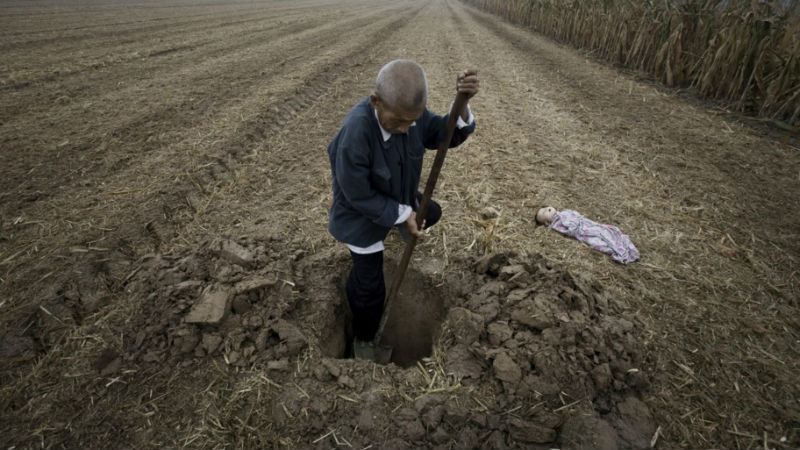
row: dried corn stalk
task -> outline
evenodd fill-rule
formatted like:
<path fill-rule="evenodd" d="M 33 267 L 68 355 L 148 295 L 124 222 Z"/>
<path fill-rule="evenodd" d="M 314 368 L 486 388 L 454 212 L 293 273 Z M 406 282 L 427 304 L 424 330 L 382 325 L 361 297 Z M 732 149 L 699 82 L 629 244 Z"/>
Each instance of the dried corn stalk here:
<path fill-rule="evenodd" d="M 607 60 L 649 73 L 669 86 L 694 86 L 702 96 L 726 102 L 734 109 L 782 122 L 791 126 L 800 126 L 800 2 L 793 0 L 664 0 L 656 1 L 622 0 L 463 0 L 469 3 L 564 42 L 593 51 Z"/>

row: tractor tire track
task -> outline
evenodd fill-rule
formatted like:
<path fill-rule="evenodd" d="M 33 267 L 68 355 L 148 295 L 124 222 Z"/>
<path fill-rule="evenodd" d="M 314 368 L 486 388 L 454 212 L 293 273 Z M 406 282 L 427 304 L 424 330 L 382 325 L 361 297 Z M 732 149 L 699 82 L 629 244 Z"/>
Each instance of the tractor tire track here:
<path fill-rule="evenodd" d="M 367 51 L 386 42 L 392 35 L 387 29 L 395 30 L 420 13 L 422 6 L 410 10 L 406 8 L 401 14 L 385 15 L 375 21 L 372 13 L 361 17 L 358 22 L 349 24 L 347 32 L 342 35 L 345 48 L 334 59 L 322 58 L 319 64 L 311 63 L 314 68 L 300 79 L 286 86 L 274 102 L 279 108 L 260 112 L 213 145 L 199 148 L 190 141 L 179 143 L 160 151 L 160 156 L 130 161 L 125 165 L 91 176 L 95 180 L 109 180 L 95 184 L 103 187 L 101 191 L 74 186 L 69 194 L 62 194 L 47 201 L 48 205 L 36 205 L 27 215 L 46 218 L 48 209 L 53 215 L 63 213 L 65 205 L 70 205 L 84 217 L 99 217 L 109 205 L 103 203 L 108 191 L 123 189 L 143 192 L 141 196 L 114 203 L 115 218 L 105 217 L 103 228 L 117 230 L 76 234 L 67 231 L 61 236 L 66 239 L 141 242 L 144 222 L 151 223 L 148 229 L 164 237 L 164 243 L 185 217 L 182 213 L 186 206 L 176 206 L 176 202 L 185 203 L 181 197 L 190 191 L 203 196 L 215 189 L 216 177 L 204 177 L 204 165 L 218 166 L 212 173 L 218 178 L 219 174 L 234 169 L 242 155 L 239 147 L 254 139 L 269 139 L 271 133 L 307 109 L 322 97 L 329 88 L 328 84 L 342 75 L 342 71 L 331 71 L 330 67 L 346 69 L 366 57 Z M 197 172 L 190 172 L 194 180 L 175 176 L 188 166 L 199 167 Z M 309 63 L 308 59 L 297 60 L 297 69 Z M 157 182 L 158 188 L 149 190 L 145 188 Z M 195 179 L 210 186 L 196 186 Z M 138 217 L 137 221 L 124 220 L 134 216 Z M 284 70 L 292 71 L 288 62 Z M 306 48 L 310 41 L 304 40 Z M 145 178 L 138 174 L 149 174 Z"/>
<path fill-rule="evenodd" d="M 72 157 L 87 161 L 87 152 L 101 154 L 110 148 L 130 151 L 117 152 L 113 162 L 89 158 L 90 166 L 82 162 L 75 166 L 63 164 L 61 174 L 40 179 L 28 177 L 9 177 L 0 182 L 5 195 L 11 193 L 15 186 L 24 186 L 27 191 L 50 193 L 54 186 L 67 184 L 72 179 L 80 179 L 100 169 L 116 172 L 125 166 L 133 155 L 159 148 L 175 138 L 156 139 L 152 137 L 161 129 L 179 130 L 191 126 L 198 114 L 208 116 L 236 101 L 254 85 L 268 81 L 272 77 L 279 77 L 280 73 L 269 72 L 262 75 L 261 67 L 279 64 L 285 74 L 303 65 L 304 58 L 285 59 L 285 55 L 299 54 L 312 48 L 319 53 L 336 44 L 327 37 L 331 29 L 346 28 L 359 29 L 390 11 L 382 8 L 367 14 L 326 24 L 320 27 L 306 26 L 294 33 L 283 36 L 276 41 L 257 44 L 255 48 L 263 49 L 264 54 L 255 53 L 252 47 L 243 47 L 242 51 L 247 53 L 247 58 L 239 58 L 236 53 L 225 54 L 222 58 L 235 62 L 231 65 L 221 64 L 213 59 L 207 60 L 206 67 L 181 65 L 178 72 L 171 76 L 178 95 L 149 108 L 145 102 L 145 112 L 121 120 L 119 125 L 104 125 L 102 130 L 89 131 L 68 146 L 60 150 L 62 161 L 67 163 Z M 5 133 L 6 148 L 34 148 L 41 139 L 36 135 L 23 137 L 17 133 Z M 24 165 L 37 167 L 36 154 L 29 154 L 22 160 L 11 152 L 0 154 L 0 160 L 6 159 L 8 167 Z M 123 91 L 102 100 L 111 104 L 121 104 L 134 93 Z M 22 123 L 31 122 L 31 117 L 24 116 L 3 124 L 2 128 L 13 130 Z M 25 204 L 24 198 L 4 204 L 4 210 L 8 211 Z M 86 121 L 86 117 L 77 112 L 68 116 L 78 121 Z M 44 121 L 51 111 L 47 109 L 41 119 L 33 119 L 34 122 Z M 102 115 L 91 121 L 100 125 L 105 119 Z M 40 153 L 39 158 L 48 158 L 47 153 Z M 101 95 L 111 90 L 109 85 L 109 90 L 99 89 Z M 169 86 L 169 82 L 161 81 L 162 86 Z M 116 78 L 107 80 L 111 86 Z M 17 143 L 11 139 L 17 134 Z M 246 77 L 242 77 L 242 73 L 251 73 Z M 68 127 L 82 127 L 77 124 Z"/>

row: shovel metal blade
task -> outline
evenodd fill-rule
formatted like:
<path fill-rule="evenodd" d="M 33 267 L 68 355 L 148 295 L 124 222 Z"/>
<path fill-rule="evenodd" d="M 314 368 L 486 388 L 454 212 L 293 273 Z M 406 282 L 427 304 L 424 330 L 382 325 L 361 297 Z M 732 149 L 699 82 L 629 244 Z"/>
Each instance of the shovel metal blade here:
<path fill-rule="evenodd" d="M 393 349 L 392 347 L 383 345 L 376 345 L 374 348 L 374 361 L 379 364 L 389 364 L 391 360 Z"/>

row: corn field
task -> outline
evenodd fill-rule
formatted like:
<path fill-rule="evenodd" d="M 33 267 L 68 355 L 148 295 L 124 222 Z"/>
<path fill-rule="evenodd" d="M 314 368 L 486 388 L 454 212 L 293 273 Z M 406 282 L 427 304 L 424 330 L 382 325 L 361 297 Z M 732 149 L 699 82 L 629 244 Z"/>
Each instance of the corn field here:
<path fill-rule="evenodd" d="M 517 23 L 528 26 L 559 41 L 588 50 L 611 62 L 649 73 L 668 86 L 685 87 L 692 86 L 704 97 L 721 101 L 733 109 L 770 119 L 785 128 L 800 127 L 800 0 L 667 0 L 657 1 L 635 0 L 464 0 L 468 3 Z"/>

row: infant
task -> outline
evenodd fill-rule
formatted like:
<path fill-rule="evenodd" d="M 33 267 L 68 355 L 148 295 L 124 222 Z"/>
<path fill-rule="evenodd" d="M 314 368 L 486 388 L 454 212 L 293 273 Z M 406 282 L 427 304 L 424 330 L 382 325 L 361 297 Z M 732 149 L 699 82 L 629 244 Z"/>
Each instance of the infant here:
<path fill-rule="evenodd" d="M 638 251 L 627 235 L 614 225 L 601 224 L 586 218 L 576 211 L 570 210 L 559 211 L 551 206 L 541 207 L 536 213 L 535 220 L 537 224 L 544 225 L 560 233 L 576 239 L 588 245 L 593 249 L 610 256 L 614 261 L 625 264 L 638 260 L 640 256 Z"/>

